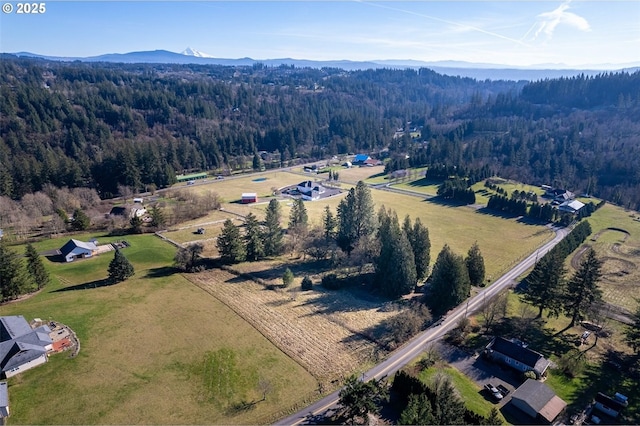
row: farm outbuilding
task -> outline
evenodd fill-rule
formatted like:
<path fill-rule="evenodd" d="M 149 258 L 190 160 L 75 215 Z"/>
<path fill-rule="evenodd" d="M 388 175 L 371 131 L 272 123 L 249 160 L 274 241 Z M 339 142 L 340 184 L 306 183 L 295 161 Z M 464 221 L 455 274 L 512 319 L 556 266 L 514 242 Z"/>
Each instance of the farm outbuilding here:
<path fill-rule="evenodd" d="M 243 193 L 241 196 L 241 203 L 245 204 L 252 203 L 256 203 L 258 200 L 257 193 Z"/>
<path fill-rule="evenodd" d="M 511 400 L 512 404 L 527 414 L 534 419 L 545 422 L 552 423 L 556 418 L 567 406 L 566 402 L 560 398 L 547 386 L 543 383 L 532 379 L 528 379 L 514 392 Z"/>
<path fill-rule="evenodd" d="M 83 258 L 87 258 L 91 257 L 95 254 L 97 254 L 98 248 L 94 242 L 83 242 L 75 239 L 71 239 L 59 250 L 62 256 L 66 262 L 70 262 L 76 259 Z"/>

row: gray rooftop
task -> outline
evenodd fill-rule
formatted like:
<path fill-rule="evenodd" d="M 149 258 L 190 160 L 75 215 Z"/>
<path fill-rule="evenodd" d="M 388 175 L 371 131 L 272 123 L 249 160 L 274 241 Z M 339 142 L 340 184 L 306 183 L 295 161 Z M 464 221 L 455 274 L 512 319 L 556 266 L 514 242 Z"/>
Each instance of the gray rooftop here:
<path fill-rule="evenodd" d="M 518 399 L 525 401 L 531 407 L 539 413 L 545 406 L 556 394 L 547 386 L 543 383 L 532 379 L 527 379 L 524 384 L 517 388 L 512 397 Z"/>
<path fill-rule="evenodd" d="M 44 325 L 34 329 L 31 328 L 23 316 L 5 316 L 0 318 L 0 330 L 2 333 L 2 340 L 0 343 L 0 370 L 7 371 L 39 357 L 46 352 L 46 346 L 51 344 L 52 340 L 49 335 L 51 331 L 48 326 Z"/>
<path fill-rule="evenodd" d="M 0 342 L 11 340 L 17 337 L 30 333 L 32 330 L 25 318 L 20 315 L 18 316 L 6 316 L 0 317 Z"/>

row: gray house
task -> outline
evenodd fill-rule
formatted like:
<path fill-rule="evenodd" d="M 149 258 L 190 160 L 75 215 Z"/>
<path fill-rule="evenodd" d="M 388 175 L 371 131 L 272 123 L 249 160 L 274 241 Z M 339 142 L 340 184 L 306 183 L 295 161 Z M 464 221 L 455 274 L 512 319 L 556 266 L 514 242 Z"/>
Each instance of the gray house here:
<path fill-rule="evenodd" d="M 48 326 L 44 325 L 34 329 L 31 328 L 23 316 L 5 316 L 0 318 L 0 370 L 3 376 L 8 378 L 48 361 L 47 353 L 53 349 L 52 340 L 49 335 L 51 331 Z"/>
<path fill-rule="evenodd" d="M 533 371 L 538 379 L 543 376 L 551 362 L 545 358 L 539 353 L 528 348 L 521 343 L 519 344 L 500 337 L 495 337 L 487 346 L 485 350 L 487 357 L 493 360 L 502 362 L 512 368 L 522 372 Z"/>
<path fill-rule="evenodd" d="M 559 398 L 546 384 L 528 378 L 526 382 L 516 389 L 512 396 L 511 403 L 534 419 L 548 423 L 552 423 L 556 418 L 567 406 L 566 402 Z"/>
<path fill-rule="evenodd" d="M 93 256 L 97 251 L 97 245 L 93 242 L 83 242 L 75 239 L 71 239 L 59 250 L 66 262 L 70 262 L 76 259 L 81 258 L 88 258 Z"/>

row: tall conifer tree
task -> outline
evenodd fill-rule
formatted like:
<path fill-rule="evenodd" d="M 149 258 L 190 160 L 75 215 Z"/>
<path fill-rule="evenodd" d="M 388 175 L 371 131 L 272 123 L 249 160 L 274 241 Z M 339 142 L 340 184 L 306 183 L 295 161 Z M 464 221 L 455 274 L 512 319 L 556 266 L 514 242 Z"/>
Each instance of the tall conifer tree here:
<path fill-rule="evenodd" d="M 463 257 L 453 253 L 449 246 L 445 245 L 439 254 L 434 266 L 430 279 L 431 283 L 428 293 L 425 293 L 426 301 L 434 313 L 441 314 L 456 306 L 469 296 L 470 288 L 470 282 L 468 272 Z"/>
<path fill-rule="evenodd" d="M 570 325 L 573 326 L 579 321 L 583 320 L 590 307 L 601 299 L 603 293 L 598 286 L 601 275 L 602 261 L 598 259 L 594 249 L 590 247 L 586 252 L 579 268 L 568 282 L 564 308 L 567 315 L 571 317 L 571 321 Z"/>
<path fill-rule="evenodd" d="M 44 265 L 40 256 L 32 244 L 27 244 L 25 251 L 25 256 L 27 260 L 27 270 L 36 285 L 36 287 L 38 290 L 42 288 L 49 283 L 50 278 L 49 274 Z"/>

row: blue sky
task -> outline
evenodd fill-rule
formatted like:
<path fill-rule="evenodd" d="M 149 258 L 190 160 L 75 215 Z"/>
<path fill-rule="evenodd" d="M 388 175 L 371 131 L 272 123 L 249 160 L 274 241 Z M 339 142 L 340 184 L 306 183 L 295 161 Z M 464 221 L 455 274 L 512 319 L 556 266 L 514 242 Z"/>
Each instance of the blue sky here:
<path fill-rule="evenodd" d="M 0 52 L 27 51 L 44 55 L 65 56 L 93 56 L 102 54 L 161 49 L 178 52 L 188 47 L 221 58 L 250 57 L 256 59 L 291 58 L 321 60 L 358 60 L 395 59 L 427 61 L 453 60 L 523 66 L 541 64 L 565 64 L 571 66 L 640 63 L 640 0 L 510 1 L 247 1 L 88 1 L 46 1 L 46 13 L 39 15 L 16 14 L 17 2 L 9 1 L 14 7 L 12 13 L 0 15 Z"/>

